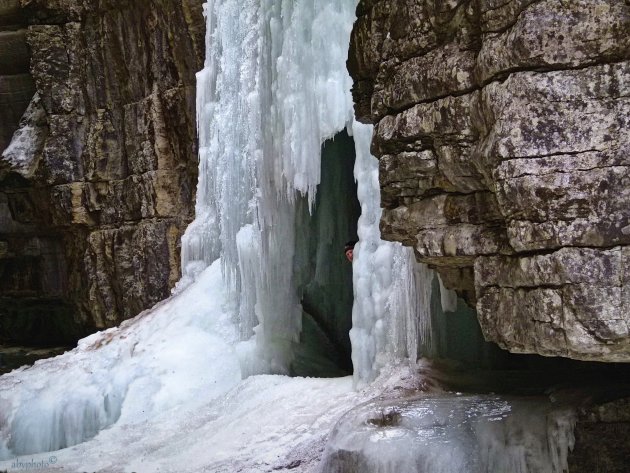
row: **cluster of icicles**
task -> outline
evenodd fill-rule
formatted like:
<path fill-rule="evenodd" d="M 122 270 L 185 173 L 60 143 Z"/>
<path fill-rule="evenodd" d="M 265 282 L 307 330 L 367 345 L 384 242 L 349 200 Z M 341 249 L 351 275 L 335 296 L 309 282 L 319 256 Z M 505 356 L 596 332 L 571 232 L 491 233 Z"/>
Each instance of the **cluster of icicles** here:
<path fill-rule="evenodd" d="M 255 336 L 255 355 L 247 357 L 253 364 L 245 369 L 248 373 L 285 372 L 292 356 L 291 344 L 299 339 L 301 307 L 294 274 L 297 201 L 304 197 L 313 205 L 321 174 L 321 144 L 345 129 L 354 137 L 356 152 L 355 174 L 361 206 L 354 272 L 355 298 L 351 336 L 355 379 L 359 384 L 371 381 L 386 362 L 418 352 L 419 337 L 427 339 L 429 327 L 417 325 L 430 318 L 421 312 L 427 305 L 433 275 L 415 263 L 410 249 L 379 239 L 380 201 L 377 160 L 370 155 L 371 127 L 354 121 L 350 79 L 345 64 L 356 2 L 343 1 L 210 1 L 206 6 L 208 30 L 206 67 L 198 74 L 198 118 L 200 149 L 200 170 L 195 219 L 182 239 L 183 286 L 193 280 L 198 272 L 220 257 L 227 279 L 238 294 L 240 333 L 246 339 Z"/>

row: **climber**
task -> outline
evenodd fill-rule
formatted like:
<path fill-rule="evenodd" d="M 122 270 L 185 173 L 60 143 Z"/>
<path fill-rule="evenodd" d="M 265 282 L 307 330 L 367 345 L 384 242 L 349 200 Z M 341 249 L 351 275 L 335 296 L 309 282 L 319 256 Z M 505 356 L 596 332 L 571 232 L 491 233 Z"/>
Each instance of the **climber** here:
<path fill-rule="evenodd" d="M 353 262 L 353 251 L 354 247 L 357 242 L 358 241 L 350 241 L 345 244 L 345 246 L 344 251 L 345 255 L 349 262 Z"/>

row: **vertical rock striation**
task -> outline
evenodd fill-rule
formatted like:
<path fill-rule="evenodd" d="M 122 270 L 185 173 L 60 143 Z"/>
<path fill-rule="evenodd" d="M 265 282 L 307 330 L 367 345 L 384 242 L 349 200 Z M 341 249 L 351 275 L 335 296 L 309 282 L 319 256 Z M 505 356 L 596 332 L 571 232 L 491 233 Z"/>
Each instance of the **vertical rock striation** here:
<path fill-rule="evenodd" d="M 447 284 L 476 306 L 485 337 L 512 351 L 602 361 L 630 361 L 630 134 L 630 4 L 624 0 L 456 0 L 441 2 L 426 0 L 363 0 L 359 3 L 348 63 L 354 82 L 353 92 L 358 120 L 374 124 L 373 153 L 380 159 L 383 212 L 381 227 L 384 237 L 414 247 L 418 259 L 436 267 Z"/>
<path fill-rule="evenodd" d="M 0 338 L 43 343 L 67 342 L 94 329 L 112 326 L 164 298 L 179 276 L 179 238 L 192 216 L 197 167 L 195 111 L 195 72 L 202 68 L 204 49 L 204 22 L 200 0 L 99 0 L 22 0 L 20 15 L 29 26 L 23 34 L 31 51 L 30 72 L 36 89 L 34 97 L 0 163 Z"/>

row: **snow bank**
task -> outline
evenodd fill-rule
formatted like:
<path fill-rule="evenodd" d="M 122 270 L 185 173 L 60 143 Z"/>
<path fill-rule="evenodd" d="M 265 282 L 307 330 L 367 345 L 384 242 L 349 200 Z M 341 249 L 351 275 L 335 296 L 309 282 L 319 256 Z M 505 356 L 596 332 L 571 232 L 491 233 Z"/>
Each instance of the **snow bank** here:
<path fill-rule="evenodd" d="M 202 273 L 195 284 L 178 295 L 116 328 L 90 336 L 80 341 L 78 348 L 52 359 L 38 361 L 33 367 L 14 371 L 0 378 L 0 460 L 14 456 L 56 450 L 85 441 L 112 424 L 123 425 L 134 424 L 197 402 L 210 400 L 232 388 L 241 380 L 241 370 L 235 347 L 238 336 L 234 322 L 237 305 L 222 281 L 219 260 Z"/>

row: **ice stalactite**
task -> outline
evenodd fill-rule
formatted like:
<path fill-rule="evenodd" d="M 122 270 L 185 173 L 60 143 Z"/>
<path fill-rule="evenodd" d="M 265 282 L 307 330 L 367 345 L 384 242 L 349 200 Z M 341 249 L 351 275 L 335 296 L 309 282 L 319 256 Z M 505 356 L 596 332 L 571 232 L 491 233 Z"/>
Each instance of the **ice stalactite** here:
<path fill-rule="evenodd" d="M 404 247 L 397 243 L 381 241 L 379 226 L 381 214 L 378 162 L 369 152 L 373 127 L 354 122 L 353 130 L 357 153 L 355 175 L 358 185 L 358 196 L 362 209 L 358 227 L 359 243 L 356 249 L 356 259 L 354 265 L 354 281 L 355 299 L 353 311 L 353 325 L 350 333 L 352 344 L 352 354 L 355 382 L 360 386 L 373 380 L 384 366 L 390 363 L 406 359 L 415 362 L 420 354 L 428 355 L 432 344 L 430 308 L 433 274 L 427 267 L 416 262 L 412 249 Z"/>

